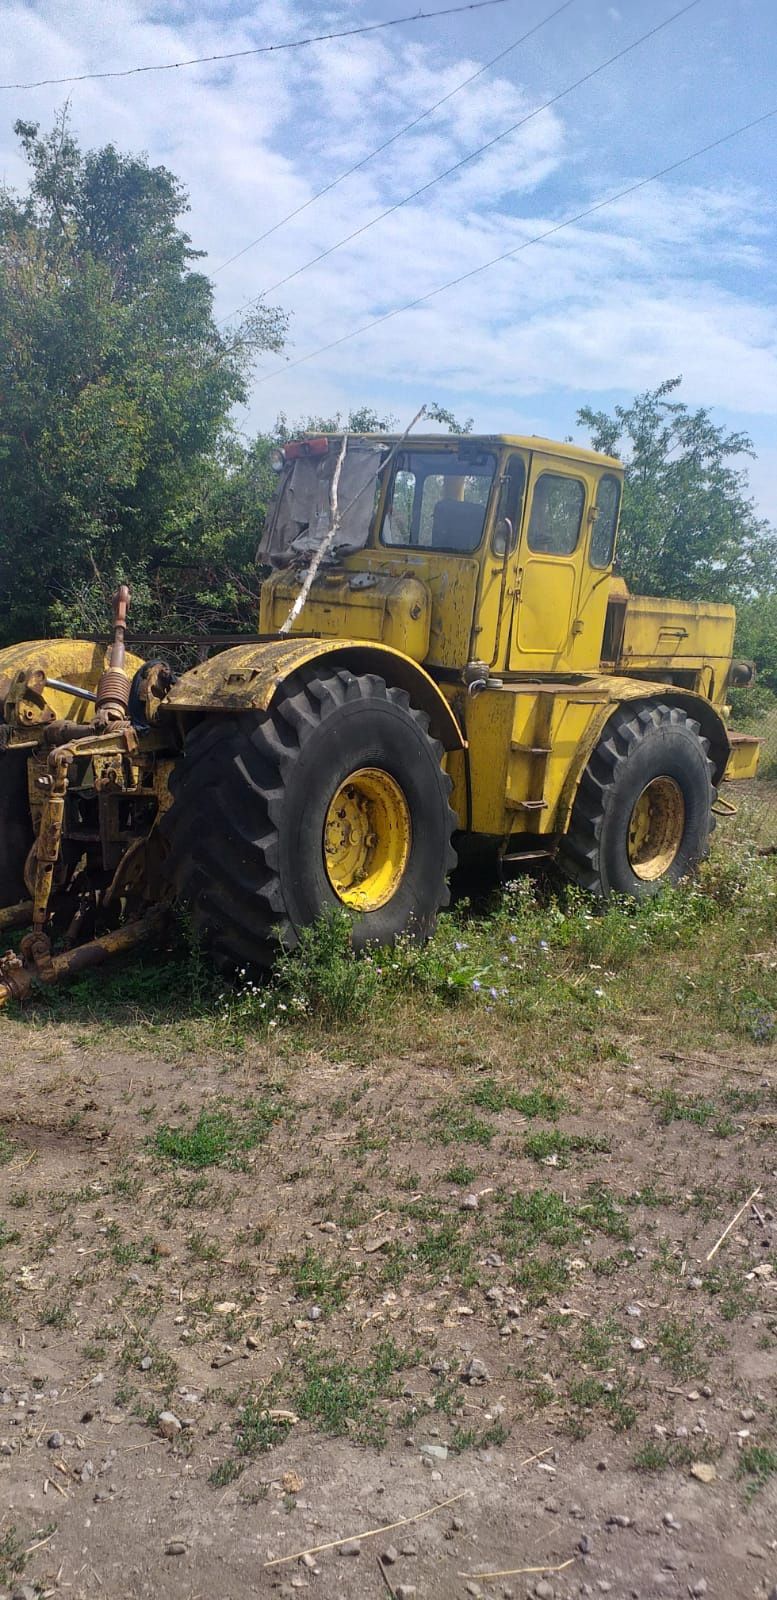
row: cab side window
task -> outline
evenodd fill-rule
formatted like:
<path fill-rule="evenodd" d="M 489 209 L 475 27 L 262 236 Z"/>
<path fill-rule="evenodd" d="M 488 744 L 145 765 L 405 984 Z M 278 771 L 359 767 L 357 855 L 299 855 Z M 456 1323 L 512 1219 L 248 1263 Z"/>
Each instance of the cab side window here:
<path fill-rule="evenodd" d="M 597 492 L 596 511 L 590 545 L 590 562 L 593 567 L 602 568 L 609 566 L 613 558 L 620 502 L 620 485 L 618 480 L 609 474 L 601 478 Z"/>
<path fill-rule="evenodd" d="M 548 472 L 540 475 L 534 486 L 527 540 L 531 552 L 565 556 L 572 555 L 579 541 L 585 498 L 584 484 L 579 480 Z"/>

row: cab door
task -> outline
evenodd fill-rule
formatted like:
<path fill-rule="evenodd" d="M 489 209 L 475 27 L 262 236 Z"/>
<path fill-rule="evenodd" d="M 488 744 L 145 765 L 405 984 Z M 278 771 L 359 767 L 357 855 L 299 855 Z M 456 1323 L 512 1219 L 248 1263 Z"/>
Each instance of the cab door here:
<path fill-rule="evenodd" d="M 497 481 L 493 514 L 488 523 L 488 543 L 482 554 L 470 653 L 470 658 L 483 661 L 491 666 L 503 666 L 509 629 L 509 598 L 513 590 L 515 561 L 528 473 L 528 452 L 511 451 L 501 464 L 501 472 Z"/>
<path fill-rule="evenodd" d="M 580 463 L 537 453 L 532 455 L 527 501 L 518 556 L 509 658 L 510 669 L 547 674 L 583 670 L 589 651 L 584 618 L 581 614 L 581 588 L 591 509 L 595 490 L 595 474 Z"/>

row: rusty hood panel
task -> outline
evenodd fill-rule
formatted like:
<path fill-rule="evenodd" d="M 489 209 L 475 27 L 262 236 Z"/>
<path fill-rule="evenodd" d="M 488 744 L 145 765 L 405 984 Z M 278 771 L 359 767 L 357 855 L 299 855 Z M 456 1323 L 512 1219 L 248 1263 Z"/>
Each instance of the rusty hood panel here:
<path fill-rule="evenodd" d="M 321 658 L 336 668 L 347 668 L 356 672 L 377 672 L 390 684 L 405 689 L 415 704 L 428 713 L 432 732 L 448 750 L 463 748 L 463 739 L 456 719 L 433 679 L 414 661 L 387 646 L 356 639 L 330 640 L 294 636 L 232 647 L 182 674 L 160 707 L 160 713 L 268 710 L 279 687 L 294 671 Z"/>

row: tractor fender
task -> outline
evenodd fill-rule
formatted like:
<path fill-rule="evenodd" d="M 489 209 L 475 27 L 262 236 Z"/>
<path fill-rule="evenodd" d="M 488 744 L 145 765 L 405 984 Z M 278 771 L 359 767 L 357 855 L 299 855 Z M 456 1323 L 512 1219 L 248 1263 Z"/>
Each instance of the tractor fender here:
<path fill-rule="evenodd" d="M 109 647 L 104 643 L 65 638 L 53 638 L 15 644 L 0 650 L 0 711 L 14 679 L 19 672 L 41 670 L 49 678 L 95 692 L 102 673 L 108 663 Z M 67 689 L 53 689 L 46 687 L 45 692 L 46 705 L 55 712 L 58 719 L 82 723 L 91 721 L 95 705 L 79 697 L 68 694 Z M 143 662 L 127 651 L 124 669 L 131 678 Z"/>
<path fill-rule="evenodd" d="M 719 712 L 704 696 L 677 686 L 628 678 L 607 677 L 587 682 L 586 689 L 601 688 L 604 696 L 601 705 L 597 706 L 571 763 L 561 793 L 554 832 L 566 833 L 579 785 L 588 762 L 601 737 L 607 722 L 619 706 L 635 702 L 649 704 L 658 701 L 685 711 L 699 723 L 702 736 L 708 741 L 710 758 L 713 768 L 713 783 L 718 786 L 725 771 L 731 748 L 726 726 Z"/>
<path fill-rule="evenodd" d="M 431 733 L 448 750 L 463 750 L 465 742 L 451 707 L 430 675 L 412 659 L 388 646 L 356 640 L 336 641 L 295 636 L 231 647 L 182 674 L 159 707 L 159 715 L 196 713 L 268 711 L 279 688 L 295 671 L 314 662 L 359 673 L 373 672 L 381 676 L 389 685 L 406 691 L 414 705 L 428 715 Z"/>

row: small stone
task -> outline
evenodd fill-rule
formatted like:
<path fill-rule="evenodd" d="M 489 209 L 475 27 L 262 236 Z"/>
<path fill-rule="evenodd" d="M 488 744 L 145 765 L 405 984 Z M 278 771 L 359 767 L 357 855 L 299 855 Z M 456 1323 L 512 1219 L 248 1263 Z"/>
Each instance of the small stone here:
<path fill-rule="evenodd" d="M 184 1541 L 173 1539 L 166 1542 L 165 1547 L 165 1555 L 182 1555 L 186 1553 L 188 1547 Z"/>
<path fill-rule="evenodd" d="M 309 1321 L 318 1321 L 322 1316 L 322 1309 L 318 1304 L 313 1304 L 308 1308 L 307 1315 Z"/>
<path fill-rule="evenodd" d="M 695 1598 L 701 1597 L 707 1594 L 708 1588 L 707 1582 L 703 1577 L 689 1584 L 689 1595 Z"/>
<path fill-rule="evenodd" d="M 639 1318 L 642 1314 L 642 1308 L 636 1304 L 627 1305 L 626 1311 L 626 1315 L 632 1318 Z"/>
<path fill-rule="evenodd" d="M 319 1570 L 317 1566 L 315 1558 L 312 1554 L 304 1553 L 300 1558 L 299 1564 L 309 1571 L 317 1574 Z"/>
<path fill-rule="evenodd" d="M 88 1459 L 81 1465 L 80 1476 L 81 1483 L 88 1482 L 94 1475 L 94 1469 L 93 1462 Z"/>
<path fill-rule="evenodd" d="M 454 1516 L 451 1520 L 451 1528 L 453 1532 L 461 1532 L 464 1528 L 464 1521 L 459 1517 Z"/>
<path fill-rule="evenodd" d="M 37 1600 L 38 1590 L 32 1586 L 24 1584 L 16 1588 L 12 1591 L 11 1600 Z"/>
<path fill-rule="evenodd" d="M 643 1351 L 646 1347 L 645 1340 L 635 1336 L 630 1341 L 630 1349 L 635 1352 Z"/>
<path fill-rule="evenodd" d="M 589 1555 L 591 1552 L 591 1542 L 588 1536 L 584 1534 L 581 1538 L 578 1544 L 578 1549 L 582 1555 Z"/>
<path fill-rule="evenodd" d="M 472 1581 L 466 1583 L 465 1592 L 476 1600 L 480 1600 L 482 1596 L 482 1591 L 478 1584 Z"/>
<path fill-rule="evenodd" d="M 411 1584 L 402 1584 L 395 1586 L 394 1592 L 397 1600 L 414 1600 L 417 1595 L 417 1589 L 415 1585 Z"/>
<path fill-rule="evenodd" d="M 460 1209 L 467 1211 L 477 1211 L 479 1207 L 479 1198 L 477 1194 L 471 1193 L 463 1197 L 460 1204 Z"/>
<path fill-rule="evenodd" d="M 432 1458 L 436 1460 L 447 1460 L 448 1456 L 448 1446 L 429 1443 L 420 1445 L 421 1455 Z"/>
<path fill-rule="evenodd" d="M 417 1545 L 411 1540 L 407 1540 L 400 1548 L 400 1552 L 404 1557 L 417 1556 L 418 1552 Z"/>
<path fill-rule="evenodd" d="M 600 1459 L 596 1464 L 596 1470 L 599 1472 L 604 1472 L 608 1470 L 608 1462 L 604 1459 Z"/>
<path fill-rule="evenodd" d="M 385 1565 L 394 1565 L 400 1557 L 397 1548 L 392 1545 L 388 1545 L 382 1553 L 381 1560 Z"/>
<path fill-rule="evenodd" d="M 336 1234 L 338 1230 L 337 1225 L 334 1221 L 329 1220 L 322 1222 L 319 1226 L 319 1232 L 326 1234 Z"/>
<path fill-rule="evenodd" d="M 632 1520 L 628 1515 L 622 1514 L 612 1514 L 606 1520 L 606 1525 L 621 1528 L 629 1528 L 632 1524 Z"/>
<path fill-rule="evenodd" d="M 163 1437 L 170 1439 L 174 1438 L 182 1431 L 182 1424 L 175 1414 L 170 1411 L 162 1411 L 157 1418 L 159 1430 Z"/>
<path fill-rule="evenodd" d="M 13 1454 L 13 1448 L 9 1441 L 3 1438 L 0 1442 L 0 1455 L 9 1456 Z"/>
<path fill-rule="evenodd" d="M 705 1484 L 710 1484 L 716 1481 L 717 1475 L 716 1469 L 712 1464 L 705 1462 L 695 1462 L 691 1465 L 690 1472 L 692 1477 Z"/>
<path fill-rule="evenodd" d="M 697 1275 L 690 1278 L 688 1286 L 691 1290 L 700 1290 L 703 1286 L 703 1279 Z"/>
<path fill-rule="evenodd" d="M 50 1434 L 47 1441 L 48 1448 L 52 1450 L 59 1450 L 63 1448 L 64 1444 L 64 1438 L 61 1432 L 55 1431 Z"/>
<path fill-rule="evenodd" d="M 662 1520 L 665 1527 L 669 1530 L 675 1532 L 680 1530 L 680 1525 L 673 1513 L 668 1511 L 663 1514 Z"/>
<path fill-rule="evenodd" d="M 554 1600 L 555 1592 L 553 1587 L 546 1579 L 541 1579 L 535 1584 L 534 1593 L 536 1600 Z"/>
<path fill-rule="evenodd" d="M 145 1355 L 139 1363 L 139 1370 L 144 1371 L 144 1372 L 150 1370 L 152 1366 L 152 1357 L 149 1355 Z"/>
<path fill-rule="evenodd" d="M 740 1412 L 741 1421 L 748 1422 L 755 1420 L 756 1413 L 752 1407 L 744 1407 Z"/>
<path fill-rule="evenodd" d="M 484 1362 L 474 1356 L 463 1368 L 460 1375 L 462 1381 L 472 1386 L 482 1385 L 491 1381 L 490 1374 Z"/>
<path fill-rule="evenodd" d="M 350 1540 L 339 1546 L 339 1554 L 343 1557 L 358 1557 L 361 1553 L 361 1543 L 357 1540 Z"/>
<path fill-rule="evenodd" d="M 230 1315 L 239 1310 L 238 1302 L 226 1300 L 215 1304 L 214 1309 L 215 1313 L 226 1316 Z"/>
<path fill-rule="evenodd" d="M 251 1350 L 256 1350 L 261 1347 L 261 1343 L 258 1337 L 253 1334 L 247 1334 L 245 1341 L 246 1347 Z"/>

